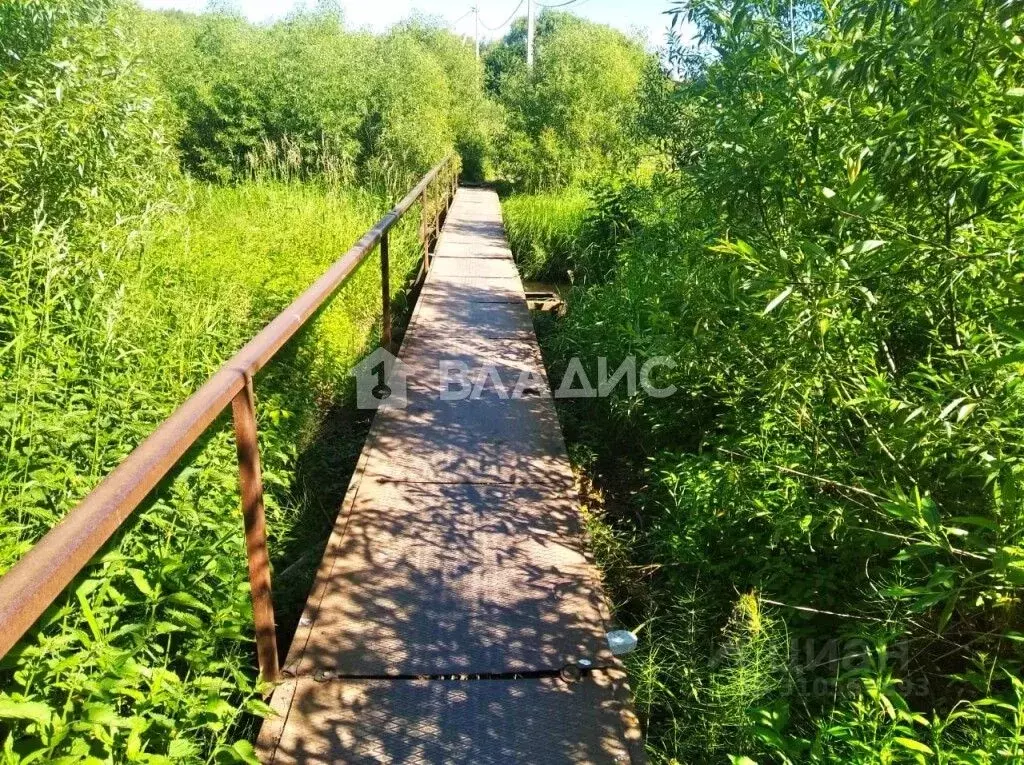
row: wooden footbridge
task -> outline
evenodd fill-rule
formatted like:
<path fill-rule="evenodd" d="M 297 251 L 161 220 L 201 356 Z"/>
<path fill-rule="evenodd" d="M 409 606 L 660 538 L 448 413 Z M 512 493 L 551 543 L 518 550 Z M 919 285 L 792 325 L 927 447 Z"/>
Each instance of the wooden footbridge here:
<path fill-rule="evenodd" d="M 643 757 L 624 673 L 606 643 L 607 618 L 600 580 L 586 553 L 569 464 L 521 282 L 504 237 L 499 201 L 492 191 L 458 188 L 452 162 L 439 166 L 323 277 L 201 388 L 0 582 L 0 656 L 8 650 L 230 402 L 234 412 L 260 669 L 264 677 L 278 681 L 270 702 L 278 716 L 265 720 L 257 744 L 265 763 L 638 763 Z M 423 212 L 424 282 L 398 358 L 378 396 L 383 396 L 283 667 L 278 666 L 251 378 L 315 312 L 377 244 L 381 245 L 385 343 L 390 343 L 388 231 L 417 201 Z"/>

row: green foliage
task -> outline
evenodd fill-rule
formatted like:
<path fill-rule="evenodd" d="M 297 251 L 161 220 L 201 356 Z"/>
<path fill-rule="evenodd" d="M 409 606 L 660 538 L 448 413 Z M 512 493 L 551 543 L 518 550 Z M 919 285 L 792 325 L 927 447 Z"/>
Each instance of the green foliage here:
<path fill-rule="evenodd" d="M 632 178 L 610 177 L 596 179 L 586 190 L 576 187 L 533 194 L 514 194 L 505 200 L 503 209 L 509 242 L 519 267 L 526 278 L 565 281 L 580 286 L 605 282 L 615 277 L 618 267 L 618 246 L 627 241 L 645 225 L 644 218 L 657 221 L 662 206 L 650 188 Z"/>
<path fill-rule="evenodd" d="M 167 214 L 110 268 L 105 279 L 117 287 L 92 296 L 81 287 L 66 300 L 102 301 L 104 311 L 83 314 L 61 331 L 82 350 L 75 358 L 23 355 L 4 382 L 3 410 L 20 415 L 7 433 L 20 447 L 9 454 L 3 474 L 3 567 L 7 567 L 221 363 L 371 225 L 382 205 L 375 197 L 263 183 L 234 189 L 194 189 L 180 213 Z M 5 699 L 23 698 L 51 709 L 45 723 L 3 720 L 14 747 L 6 762 L 40 752 L 45 760 L 87 752 L 162 761 L 236 760 L 239 715 L 261 712 L 252 665 L 252 632 L 233 443 L 225 420 L 84 574 L 80 585 L 52 608 L 35 633 L 6 659 Z M 256 380 L 271 551 L 278 570 L 291 573 L 274 581 L 280 620 L 294 624 L 317 554 L 301 572 L 289 566 L 322 543 L 345 479 L 342 452 L 358 445 L 325 441 L 326 405 L 348 396 L 348 371 L 371 344 L 379 308 L 379 274 L 372 264 L 360 270 L 311 329 Z M 413 230 L 396 237 L 392 250 L 394 274 L 406 273 L 416 259 Z M 43 312 L 40 295 L 17 311 Z M 66 297 L 59 273 L 50 273 L 51 288 Z"/>
<path fill-rule="evenodd" d="M 421 66 L 430 67 L 430 78 L 438 80 L 436 86 L 429 78 L 417 77 L 415 71 L 399 62 L 389 70 L 392 79 L 408 84 L 408 110 L 394 109 L 392 121 L 410 131 L 415 129 L 424 155 L 436 150 L 437 136 L 417 124 L 417 109 L 423 115 L 422 119 L 444 123 L 437 128 L 447 132 L 461 158 L 463 180 L 474 182 L 483 181 L 488 172 L 494 137 L 500 123 L 500 109 L 483 94 L 481 71 L 473 49 L 464 39 L 414 16 L 411 20 L 396 26 L 389 39 L 403 40 L 410 50 L 426 60 Z M 393 83 L 382 80 L 380 85 L 381 99 L 386 98 Z M 392 55 L 386 50 L 376 55 L 388 57 Z"/>
<path fill-rule="evenodd" d="M 572 189 L 563 192 L 513 195 L 503 202 L 503 214 L 508 240 L 523 278 L 538 280 L 552 279 L 561 280 L 572 270 L 583 247 L 584 227 L 587 213 L 590 208 L 590 199 L 584 191 Z"/>
<path fill-rule="evenodd" d="M 108 319 L 122 296 L 109 275 L 134 228 L 146 219 L 161 189 L 172 178 L 170 155 L 162 138 L 149 80 L 130 65 L 133 53 L 117 23 L 127 11 L 116 2 L 69 3 L 6 3 L 0 10 L 5 70 L 0 86 L 0 312 L 0 429 L 7 444 L 0 493 L 4 508 L 0 567 L 6 568 L 41 524 L 51 524 L 61 496 L 79 491 L 90 473 L 83 462 L 99 448 L 101 416 L 91 422 L 89 405 L 97 399 L 71 382 L 85 360 L 111 366 L 119 361 L 109 344 Z M 33 433 L 46 433 L 49 441 L 60 441 L 64 455 L 76 454 L 59 471 L 40 471 L 26 456 L 33 451 Z M 69 396 L 82 403 L 73 437 L 55 423 L 46 424 L 43 412 L 60 412 Z M 85 324 L 92 329 L 76 335 L 68 329 Z M 15 499 L 22 496 L 32 497 L 26 505 Z"/>
<path fill-rule="evenodd" d="M 748 718 L 751 709 L 757 709 L 788 686 L 787 664 L 789 647 L 774 618 L 765 612 L 764 607 L 754 592 L 739 597 L 723 630 L 718 653 L 712 665 L 707 684 L 697 698 L 703 707 L 698 718 L 705 733 L 708 749 L 714 750 L 737 735 L 750 735 L 752 727 Z"/>
<path fill-rule="evenodd" d="M 705 55 L 672 51 L 684 80 L 676 84 L 646 76 L 640 87 L 650 96 L 637 120 L 664 155 L 647 192 L 616 201 L 596 192 L 593 210 L 610 213 L 603 275 L 573 290 L 569 313 L 546 343 L 557 372 L 573 355 L 614 368 L 627 356 L 671 358 L 675 365 L 657 381 L 679 388 L 671 398 L 625 397 L 563 405 L 569 437 L 593 448 L 596 466 L 627 500 L 610 522 L 625 536 L 643 587 L 626 589 L 620 615 L 647 625 L 649 647 L 633 658 L 655 756 L 687 762 L 715 759 L 834 762 L 1012 762 L 1021 756 L 1022 475 L 1021 338 L 1022 144 L 1022 49 L 1019 6 L 970 0 L 905 2 L 797 3 L 791 27 L 788 2 L 693 2 L 678 10 L 698 25 Z M 766 694 L 717 693 L 720 673 L 709 660 L 728 644 L 737 592 L 756 591 L 789 636 L 788 680 L 762 684 Z"/>
<path fill-rule="evenodd" d="M 25 245 L 24 231 L 40 238 L 98 235 L 106 228 L 142 210 L 166 178 L 171 167 L 151 81 L 132 64 L 133 51 L 116 22 L 131 12 L 114 0 L 90 0 L 86 2 L 40 2 L 25 0 L 0 6 L 3 73 L 0 83 L 0 229 L 5 249 Z M 9 281 L 10 254 L 6 254 L 0 267 L 4 282 Z"/>
<path fill-rule="evenodd" d="M 545 11 L 538 18 L 535 65 L 531 72 L 525 66 L 524 22 L 517 22 L 505 39 L 487 51 L 486 62 L 488 90 L 504 108 L 507 124 L 495 148 L 497 174 L 528 190 L 566 185 L 635 166 L 638 153 L 628 130 L 639 108 L 639 88 L 643 74 L 650 61 L 641 44 L 608 27 L 585 21 L 569 14 Z"/>
<path fill-rule="evenodd" d="M 466 155 L 468 165 L 479 171 L 488 150 L 493 109 L 483 97 L 479 67 L 468 42 L 424 20 L 406 21 L 382 37 L 344 30 L 339 13 L 328 8 L 300 12 L 268 26 L 251 24 L 234 15 L 146 14 L 142 30 L 147 43 L 147 56 L 175 104 L 181 126 L 179 145 L 185 169 L 203 178 L 224 181 L 255 177 L 296 178 L 323 176 L 346 184 L 357 179 L 400 193 L 456 147 Z"/>
<path fill-rule="evenodd" d="M 184 167 L 200 177 L 222 181 L 250 176 L 273 167 L 275 178 L 325 173 L 350 181 L 360 149 L 357 135 L 359 116 L 354 106 L 369 96 L 365 66 L 360 66 L 373 42 L 367 35 L 346 35 L 332 16 L 299 16 L 269 27 L 250 26 L 241 17 L 226 15 L 146 14 L 142 28 L 147 44 L 147 57 L 176 107 L 181 128 L 179 146 Z"/>
<path fill-rule="evenodd" d="M 370 227 L 393 198 L 343 187 L 344 174 L 316 168 L 317 183 L 259 181 L 234 187 L 203 187 L 177 176 L 169 144 L 189 126 L 141 65 L 152 18 L 118 2 L 19 2 L 0 5 L 0 276 L 0 563 L 3 573 L 224 361 Z M 255 762 L 246 721 L 267 713 L 254 677 L 251 619 L 233 445 L 226 417 L 197 446 L 0 665 L 0 758 L 1 762 Z M 257 378 L 258 414 L 278 617 L 285 631 L 294 624 L 360 440 L 360 422 L 345 430 L 331 417 L 349 398 L 348 369 L 376 340 L 380 297 L 379 270 L 372 260 L 345 285 L 336 300 Z M 395 298 L 419 256 L 413 219 L 394 231 L 391 254 Z M 184 27 L 203 22 L 163 19 L 168 49 L 189 50 Z M 313 173 L 300 172 L 262 171 L 261 177 L 292 178 Z"/>

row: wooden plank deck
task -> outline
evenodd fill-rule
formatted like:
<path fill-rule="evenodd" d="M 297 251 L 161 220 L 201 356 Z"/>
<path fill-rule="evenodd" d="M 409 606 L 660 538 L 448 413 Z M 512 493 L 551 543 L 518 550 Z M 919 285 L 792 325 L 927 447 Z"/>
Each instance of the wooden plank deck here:
<path fill-rule="evenodd" d="M 349 762 L 386 763 L 636 763 L 644 757 L 623 671 L 605 644 L 607 614 L 598 574 L 586 556 L 567 455 L 519 276 L 505 238 L 499 202 L 494 192 L 461 188 L 450 211 L 400 354 L 407 390 L 402 406 L 383 405 L 378 411 L 284 666 L 285 681 L 275 691 L 271 703 L 280 716 L 265 722 L 258 741 L 261 761 L 278 765 Z M 509 394 L 524 380 L 512 398 L 490 383 L 468 400 L 444 400 L 438 369 L 442 360 L 464 363 L 470 369 L 493 368 Z M 589 667 L 575 683 L 559 678 L 559 670 L 579 662 Z"/>

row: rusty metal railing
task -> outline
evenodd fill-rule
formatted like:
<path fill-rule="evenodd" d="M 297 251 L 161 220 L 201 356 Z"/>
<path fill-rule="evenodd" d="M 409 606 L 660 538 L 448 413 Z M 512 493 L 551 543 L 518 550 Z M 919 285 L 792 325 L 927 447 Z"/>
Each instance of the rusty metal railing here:
<path fill-rule="evenodd" d="M 238 456 L 241 500 L 259 667 L 263 679 L 278 680 L 279 670 L 254 399 L 253 378 L 338 290 L 348 277 L 380 244 L 382 285 L 382 346 L 392 346 L 392 323 L 390 299 L 389 231 L 417 201 L 421 203 L 420 237 L 424 260 L 420 276 L 429 268 L 429 250 L 453 198 L 458 182 L 458 159 L 452 155 L 435 167 L 388 213 L 311 286 L 228 361 L 144 441 L 75 508 L 0 579 L 0 658 L 4 657 L 198 439 L 231 404 Z"/>

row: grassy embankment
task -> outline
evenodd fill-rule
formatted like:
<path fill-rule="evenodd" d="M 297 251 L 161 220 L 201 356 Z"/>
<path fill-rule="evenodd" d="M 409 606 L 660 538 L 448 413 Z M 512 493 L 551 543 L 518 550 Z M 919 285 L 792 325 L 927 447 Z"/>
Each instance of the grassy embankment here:
<path fill-rule="evenodd" d="M 221 364 L 362 235 L 429 167 L 458 145 L 471 157 L 479 135 L 466 119 L 479 95 L 471 47 L 441 29 L 409 23 L 382 37 L 347 31 L 331 8 L 258 27 L 230 15 L 149 14 L 122 0 L 28 1 L 0 5 L 0 383 L 0 431 L 6 447 L 0 467 L 0 573 L 15 562 Z M 3 762 L 252 762 L 253 716 L 267 712 L 256 691 L 251 618 L 230 421 L 226 413 L 0 665 L 0 737 Z M 351 365 L 376 344 L 379 321 L 379 260 L 371 256 L 319 317 L 256 378 L 258 412 L 281 643 L 286 644 L 362 439 L 366 417 L 352 411 Z M 416 208 L 392 237 L 392 288 L 397 300 L 418 257 Z"/>
<path fill-rule="evenodd" d="M 19 447 L 8 456 L 2 490 L 4 508 L 3 567 L 8 566 L 243 343 L 316 278 L 373 223 L 385 207 L 383 199 L 365 193 L 298 184 L 256 183 L 233 188 L 192 186 L 182 193 L 178 209 L 162 211 L 114 258 L 99 260 L 89 284 L 67 291 L 54 271 L 47 300 L 84 307 L 50 325 L 48 303 L 23 304 L 22 313 L 42 317 L 37 331 L 55 342 L 15 355 L 9 374 L 19 382 L 7 436 Z M 81 727 L 83 718 L 115 715 L 120 729 L 177 758 L 197 757 L 223 746 L 248 748 L 235 742 L 237 709 L 261 710 L 252 690 L 249 608 L 231 423 L 226 414 L 87 571 L 76 590 L 49 612 L 39 632 L 5 660 L 20 669 L 6 689 L 42 704 L 61 697 L 36 739 L 60 752 L 60 736 Z M 379 328 L 380 277 L 375 255 L 364 264 L 311 326 L 257 377 L 258 414 L 281 641 L 286 645 L 362 441 L 368 418 L 353 409 L 349 368 L 374 346 Z M 400 307 L 404 278 L 418 258 L 414 222 L 392 241 L 393 293 Z"/>

